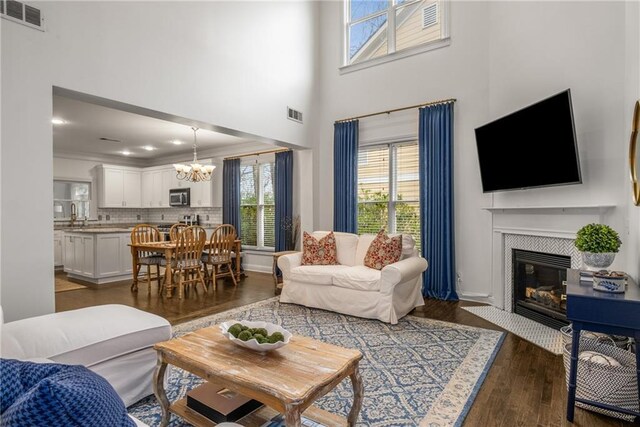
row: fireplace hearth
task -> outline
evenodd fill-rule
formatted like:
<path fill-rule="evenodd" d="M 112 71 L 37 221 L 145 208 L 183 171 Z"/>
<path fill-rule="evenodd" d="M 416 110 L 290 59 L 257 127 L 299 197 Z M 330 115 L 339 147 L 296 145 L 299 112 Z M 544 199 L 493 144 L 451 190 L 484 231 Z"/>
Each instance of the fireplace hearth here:
<path fill-rule="evenodd" d="M 558 329 L 568 324 L 566 316 L 566 288 L 563 284 L 566 280 L 567 274 L 566 269 L 571 267 L 571 257 L 562 255 L 516 249 L 512 249 L 513 289 L 513 302 L 514 312 L 548 326 Z"/>

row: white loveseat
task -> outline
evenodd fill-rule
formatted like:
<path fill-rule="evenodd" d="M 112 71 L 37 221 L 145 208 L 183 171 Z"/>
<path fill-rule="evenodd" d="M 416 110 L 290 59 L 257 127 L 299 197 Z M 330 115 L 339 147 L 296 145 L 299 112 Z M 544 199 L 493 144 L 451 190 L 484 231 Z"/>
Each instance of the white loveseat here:
<path fill-rule="evenodd" d="M 370 244 L 376 236 L 372 234 L 358 235 L 347 233 L 335 232 L 338 265 L 302 265 L 302 253 L 283 255 L 277 261 L 283 275 L 283 285 L 280 301 L 286 303 L 293 303 L 365 318 L 376 319 L 393 324 L 416 307 L 424 305 L 421 289 L 422 283 L 422 274 L 428 267 L 427 261 L 418 255 L 413 238 L 408 235 L 403 235 L 403 254 L 401 260 L 385 267 L 381 271 L 364 266 L 364 259 Z M 326 235 L 328 231 L 317 231 L 311 234 L 319 240 Z"/>
<path fill-rule="evenodd" d="M 6 323 L 2 323 L 2 315 L 0 310 L 0 356 L 5 358 L 43 362 L 51 361 L 58 363 L 83 365 L 107 379 L 124 402 L 128 406 L 153 393 L 152 386 L 153 375 L 157 359 L 156 351 L 152 348 L 154 344 L 171 338 L 171 327 L 167 319 L 127 306 L 110 304 L 34 317 Z"/>

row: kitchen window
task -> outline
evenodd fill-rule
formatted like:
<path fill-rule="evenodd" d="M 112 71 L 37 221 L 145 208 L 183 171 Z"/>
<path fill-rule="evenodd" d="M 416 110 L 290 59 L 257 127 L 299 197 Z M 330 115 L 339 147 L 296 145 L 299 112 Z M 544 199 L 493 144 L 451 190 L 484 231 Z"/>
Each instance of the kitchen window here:
<path fill-rule="evenodd" d="M 71 220 L 72 204 L 75 205 L 76 218 L 79 220 L 90 217 L 91 183 L 89 182 L 61 180 L 54 180 L 53 185 L 54 200 L 53 201 L 53 216 L 54 220 Z"/>
<path fill-rule="evenodd" d="M 273 162 L 242 164 L 240 181 L 241 191 L 241 201 L 240 205 L 241 217 L 241 237 L 243 246 L 253 247 L 258 249 L 275 247 L 275 214 L 273 178 L 275 165 Z"/>
<path fill-rule="evenodd" d="M 343 64 L 346 67 L 359 63 L 372 65 L 447 45 L 449 37 L 448 18 L 449 0 L 345 0 L 345 21 L 344 28 L 345 52 Z"/>
<path fill-rule="evenodd" d="M 378 233 L 384 226 L 388 233 L 400 233 L 411 234 L 415 240 L 418 248 L 420 247 L 420 223 L 418 151 L 417 142 L 410 142 L 363 147 L 359 148 L 358 159 L 367 158 L 366 164 L 359 161 L 358 174 L 358 234 Z"/>

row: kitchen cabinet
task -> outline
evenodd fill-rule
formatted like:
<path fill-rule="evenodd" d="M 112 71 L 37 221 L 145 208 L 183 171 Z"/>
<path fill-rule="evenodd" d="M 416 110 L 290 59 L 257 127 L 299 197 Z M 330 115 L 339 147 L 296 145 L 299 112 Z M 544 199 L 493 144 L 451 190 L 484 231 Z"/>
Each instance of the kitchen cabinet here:
<path fill-rule="evenodd" d="M 206 181 L 202 182 L 190 183 L 190 199 L 191 207 L 211 207 L 211 198 L 212 186 L 210 181 Z"/>
<path fill-rule="evenodd" d="M 163 170 L 146 170 L 142 172 L 142 207 L 149 208 L 154 208 L 169 207 L 168 194 L 168 182 L 165 177 L 167 171 Z"/>
<path fill-rule="evenodd" d="M 65 233 L 64 238 L 64 271 L 71 275 L 75 274 L 81 276 L 93 274 L 94 266 L 93 236 L 89 235 L 79 234 Z"/>
<path fill-rule="evenodd" d="M 153 177 L 151 171 L 143 171 L 141 175 L 141 179 L 142 185 L 141 183 L 142 190 L 141 199 L 142 207 L 145 208 L 152 207 L 153 203 L 152 199 L 153 183 Z"/>
<path fill-rule="evenodd" d="M 177 179 L 175 169 L 172 165 L 157 166 L 143 169 L 108 165 L 99 165 L 98 182 L 98 208 L 132 208 L 136 207 L 151 208 L 170 208 L 169 197 L 169 190 L 176 188 L 190 188 L 191 202 L 191 207 L 222 207 L 222 161 L 217 159 L 201 161 L 205 164 L 214 164 L 216 167 L 213 172 L 211 181 L 195 183 Z"/>
<path fill-rule="evenodd" d="M 64 233 L 60 231 L 54 231 L 54 266 L 57 270 L 63 266 L 64 253 L 63 248 Z"/>
<path fill-rule="evenodd" d="M 213 172 L 211 183 L 212 188 L 211 191 L 211 207 L 222 207 L 223 193 L 223 165 L 222 161 L 215 159 L 212 163 L 217 166 Z"/>
<path fill-rule="evenodd" d="M 64 271 L 68 273 L 69 277 L 83 280 L 98 284 L 111 282 L 131 278 L 132 270 L 132 260 L 129 246 L 130 232 L 108 232 L 76 231 L 65 233 L 63 241 L 64 253 Z"/>
<path fill-rule="evenodd" d="M 141 188 L 142 186 L 142 172 L 137 168 L 130 168 L 118 166 L 104 165 L 98 166 L 98 207 L 103 208 L 138 208 L 142 206 Z"/>

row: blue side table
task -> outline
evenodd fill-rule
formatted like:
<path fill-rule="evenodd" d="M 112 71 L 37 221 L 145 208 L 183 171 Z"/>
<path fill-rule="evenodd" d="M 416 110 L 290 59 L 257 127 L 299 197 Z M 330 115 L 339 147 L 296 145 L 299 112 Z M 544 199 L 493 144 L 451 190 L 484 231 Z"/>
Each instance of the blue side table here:
<path fill-rule="evenodd" d="M 640 289 L 635 281 L 629 278 L 626 292 L 622 294 L 607 293 L 594 290 L 591 283 L 581 284 L 579 278 L 579 271 L 574 269 L 567 269 L 567 319 L 573 323 L 573 332 L 567 410 L 567 420 L 573 423 L 575 405 L 576 401 L 605 409 L 640 417 L 640 413 L 585 399 L 576 398 L 576 385 L 580 330 L 586 330 L 608 334 L 621 335 L 635 338 L 637 344 L 640 343 Z M 636 363 L 638 383 L 640 385 L 640 348 L 636 350 Z M 639 388 L 639 402 L 640 400 L 640 387 Z"/>

